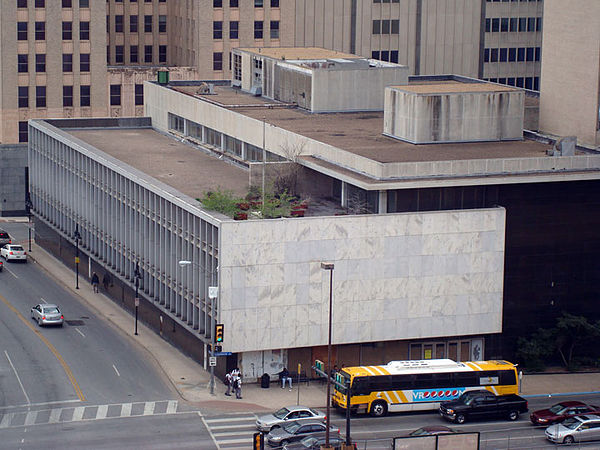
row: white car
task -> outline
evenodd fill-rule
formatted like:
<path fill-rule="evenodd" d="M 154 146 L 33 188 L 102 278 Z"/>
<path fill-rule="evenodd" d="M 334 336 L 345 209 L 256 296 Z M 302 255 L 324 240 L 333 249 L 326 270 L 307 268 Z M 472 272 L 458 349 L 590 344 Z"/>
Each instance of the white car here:
<path fill-rule="evenodd" d="M 326 415 L 319 411 L 305 406 L 294 405 L 282 408 L 276 412 L 259 417 L 256 422 L 257 429 L 264 432 L 269 432 L 276 428 L 281 427 L 287 423 L 294 421 L 304 422 L 317 420 L 322 422 L 326 420 Z"/>
<path fill-rule="evenodd" d="M 0 250 L 0 255 L 7 261 L 17 260 L 27 262 L 27 253 L 21 245 L 11 244 L 5 244 Z"/>

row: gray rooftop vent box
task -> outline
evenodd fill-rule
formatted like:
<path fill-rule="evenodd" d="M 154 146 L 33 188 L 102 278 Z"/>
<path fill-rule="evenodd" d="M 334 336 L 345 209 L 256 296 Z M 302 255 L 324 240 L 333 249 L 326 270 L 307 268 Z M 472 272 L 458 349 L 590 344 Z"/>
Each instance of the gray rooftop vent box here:
<path fill-rule="evenodd" d="M 255 85 L 251 87 L 250 92 L 252 95 L 257 96 L 261 96 L 262 94 L 262 87 L 257 85 Z"/>
<path fill-rule="evenodd" d="M 550 156 L 574 156 L 575 152 L 576 143 L 577 139 L 576 136 L 567 136 L 561 138 L 556 141 L 552 149 L 548 150 L 547 153 Z"/>

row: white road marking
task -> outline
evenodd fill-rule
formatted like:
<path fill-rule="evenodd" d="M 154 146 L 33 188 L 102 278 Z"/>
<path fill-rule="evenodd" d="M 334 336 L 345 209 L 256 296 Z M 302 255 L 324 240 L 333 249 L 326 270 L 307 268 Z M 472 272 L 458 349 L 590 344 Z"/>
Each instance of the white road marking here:
<path fill-rule="evenodd" d="M 246 416 L 244 417 L 235 417 L 219 418 L 215 418 L 205 419 L 206 424 L 207 423 L 224 422 L 245 421 L 252 420 L 256 420 L 256 416 Z"/>
<path fill-rule="evenodd" d="M 208 432 L 211 438 L 216 446 L 218 450 L 222 449 L 221 448 L 215 437 L 207 423 L 207 422 L 200 412 L 198 412 L 198 415 L 201 419 L 204 424 L 205 428 Z"/>
<path fill-rule="evenodd" d="M 115 365 L 113 363 L 113 367 L 117 375 L 120 377 L 120 373 L 119 372 Z"/>
<path fill-rule="evenodd" d="M 247 424 L 237 425 L 229 425 L 215 426 L 211 426 L 211 429 L 216 431 L 217 430 L 222 430 L 227 429 L 225 430 L 234 429 L 240 429 L 244 428 L 253 427 L 255 428 L 255 423 L 245 423 Z"/>
<path fill-rule="evenodd" d="M 47 301 L 42 297 L 40 297 L 41 302 L 44 302 L 42 303 L 47 304 Z"/>
<path fill-rule="evenodd" d="M 83 407 L 76 407 L 73 412 L 72 422 L 73 421 L 80 421 L 82 420 L 85 409 L 85 407 L 81 406 Z"/>
<path fill-rule="evenodd" d="M 143 414 L 144 416 L 148 415 L 152 415 L 154 413 L 155 403 L 156 402 L 146 402 L 144 408 Z"/>
<path fill-rule="evenodd" d="M 169 400 L 166 412 L 166 414 L 172 414 L 176 413 L 177 409 L 177 401 L 175 400 Z"/>
<path fill-rule="evenodd" d="M 24 394 L 28 407 L 31 403 L 30 400 L 27 394 L 19 376 L 7 352 L 8 351 L 4 351 L 6 357 L 8 361 L 14 372 L 20 386 Z"/>
<path fill-rule="evenodd" d="M 13 405 L 0 407 L 0 411 L 1 410 L 16 408 L 20 408 L 28 406 L 34 407 L 39 406 L 45 406 L 57 404 L 81 402 L 81 400 L 77 399 L 71 399 L 69 400 L 55 401 L 49 402 L 33 403 L 29 404 Z"/>
<path fill-rule="evenodd" d="M 99 405 L 98 408 L 96 416 L 96 419 L 102 419 L 106 418 L 108 409 L 108 405 Z"/>
<path fill-rule="evenodd" d="M 0 422 L 0 429 L 5 428 L 7 428 L 11 422 L 13 417 L 14 417 L 15 413 L 8 413 L 2 416 L 2 420 Z"/>
<path fill-rule="evenodd" d="M 6 270 L 13 276 L 18 279 L 19 277 L 11 270 L 6 267 L 5 266 L 5 270 Z"/>
<path fill-rule="evenodd" d="M 53 423 L 58 423 L 62 410 L 63 409 L 52 409 L 49 418 L 48 423 L 52 424 Z"/>
<path fill-rule="evenodd" d="M 76 332 L 77 332 L 83 337 L 85 337 L 85 334 L 81 332 L 78 328 L 75 328 Z"/>
<path fill-rule="evenodd" d="M 126 417 L 131 415 L 132 403 L 126 403 L 122 405 L 121 413 L 121 417 Z"/>
<path fill-rule="evenodd" d="M 27 413 L 25 420 L 24 425 L 27 426 L 35 424 L 36 418 L 37 420 L 38 411 L 31 411 Z"/>

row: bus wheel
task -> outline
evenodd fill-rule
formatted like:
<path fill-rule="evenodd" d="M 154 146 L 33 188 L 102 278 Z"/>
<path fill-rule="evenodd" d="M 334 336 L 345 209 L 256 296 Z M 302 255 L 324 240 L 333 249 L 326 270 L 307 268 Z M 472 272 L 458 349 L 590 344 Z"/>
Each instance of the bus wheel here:
<path fill-rule="evenodd" d="M 371 415 L 374 417 L 381 417 L 386 415 L 387 413 L 387 403 L 383 401 L 377 401 L 372 404 L 371 409 Z"/>

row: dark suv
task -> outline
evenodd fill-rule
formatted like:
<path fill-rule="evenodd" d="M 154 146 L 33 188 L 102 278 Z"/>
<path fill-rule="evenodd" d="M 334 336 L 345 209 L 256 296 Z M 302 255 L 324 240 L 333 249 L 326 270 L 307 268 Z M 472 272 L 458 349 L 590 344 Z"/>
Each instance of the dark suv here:
<path fill-rule="evenodd" d="M 8 233 L 5 231 L 0 229 L 0 247 L 5 245 L 7 244 L 11 244 L 12 242 L 12 240 Z"/>

